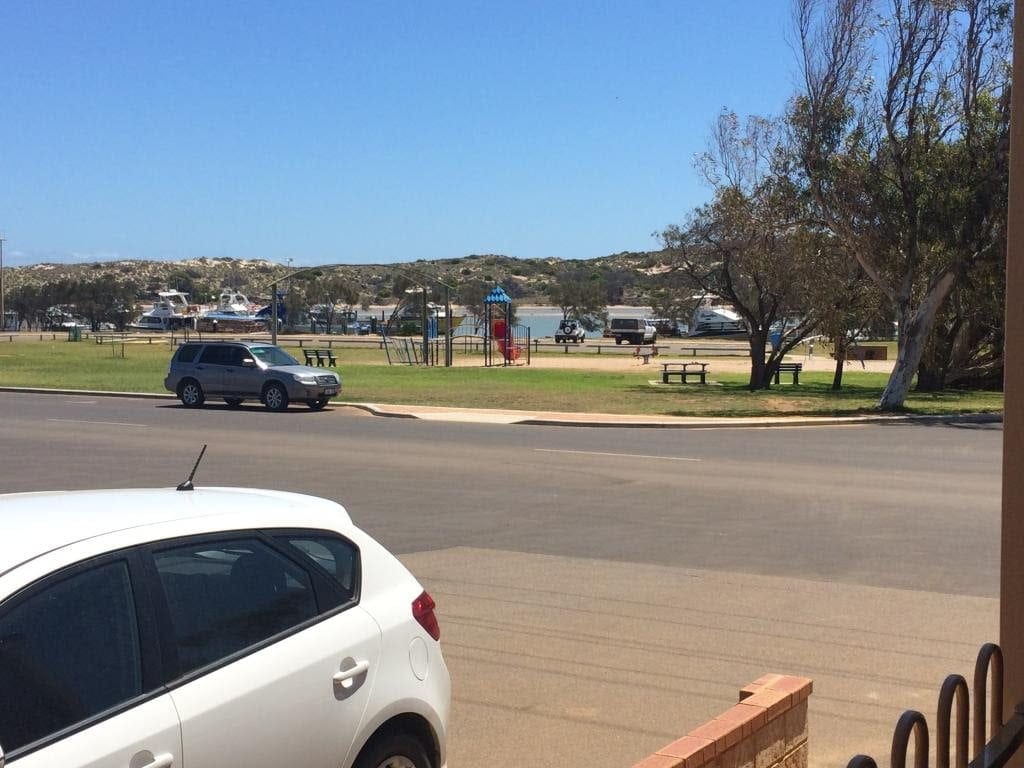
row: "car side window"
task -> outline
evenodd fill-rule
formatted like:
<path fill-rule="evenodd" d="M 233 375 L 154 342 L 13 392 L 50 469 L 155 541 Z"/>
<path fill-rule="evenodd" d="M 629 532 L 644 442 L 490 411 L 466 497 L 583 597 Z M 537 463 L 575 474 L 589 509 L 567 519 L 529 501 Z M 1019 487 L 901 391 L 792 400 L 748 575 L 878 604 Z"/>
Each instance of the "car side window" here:
<path fill-rule="evenodd" d="M 183 674 L 218 661 L 287 630 L 318 615 L 316 599 L 308 573 L 254 537 L 229 540 L 203 541 L 153 552 L 154 562 L 166 597 L 178 660 L 178 673 Z"/>
<path fill-rule="evenodd" d="M 194 361 L 202 345 L 194 344 L 184 344 L 179 349 L 177 357 L 177 361 L 183 363 L 190 363 Z"/>
<path fill-rule="evenodd" d="M 217 345 L 208 345 L 203 350 L 199 362 L 203 364 L 214 365 L 222 365 L 226 364 L 226 347 Z"/>
<path fill-rule="evenodd" d="M 245 358 L 249 357 L 247 349 L 241 347 L 231 346 L 226 351 L 224 364 L 237 367 L 242 365 L 242 362 Z"/>
<path fill-rule="evenodd" d="M 355 597 L 359 567 L 358 550 L 353 543 L 339 537 L 326 534 L 312 532 L 308 534 L 283 534 L 278 536 L 330 574 L 341 588 L 347 601 Z"/>
<path fill-rule="evenodd" d="M 14 603 L 8 610 L 0 610 L 0 741 L 9 759 L 16 750 L 95 716 L 143 693 L 139 634 L 128 567 L 124 561 L 115 561 L 59 580 Z"/>

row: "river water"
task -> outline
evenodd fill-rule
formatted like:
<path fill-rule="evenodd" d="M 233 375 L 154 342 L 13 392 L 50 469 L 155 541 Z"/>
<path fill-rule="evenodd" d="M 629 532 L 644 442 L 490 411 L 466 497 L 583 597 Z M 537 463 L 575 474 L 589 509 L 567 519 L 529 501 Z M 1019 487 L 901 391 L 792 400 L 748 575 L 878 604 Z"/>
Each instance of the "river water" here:
<path fill-rule="evenodd" d="M 517 323 L 529 326 L 531 338 L 553 337 L 562 319 L 562 312 L 558 307 L 531 305 L 514 305 Z M 614 306 L 607 309 L 609 319 L 614 318 L 644 318 L 653 317 L 651 307 L 639 306 Z M 369 313 L 382 320 L 390 316 L 393 307 L 374 306 Z M 586 333 L 588 338 L 602 338 L 602 331 L 598 330 Z M 460 307 L 453 307 L 453 313 L 456 317 L 463 312 Z M 365 314 L 360 312 L 361 318 Z"/>

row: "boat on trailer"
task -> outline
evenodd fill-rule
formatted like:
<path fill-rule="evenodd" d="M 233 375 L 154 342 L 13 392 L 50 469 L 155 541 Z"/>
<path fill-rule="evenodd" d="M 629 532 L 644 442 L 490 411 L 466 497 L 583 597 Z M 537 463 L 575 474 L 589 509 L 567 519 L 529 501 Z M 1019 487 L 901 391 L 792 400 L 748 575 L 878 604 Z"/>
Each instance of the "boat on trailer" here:
<path fill-rule="evenodd" d="M 134 330 L 167 331 L 195 328 L 198 308 L 188 303 L 188 294 L 176 291 L 159 291 L 156 300 L 151 309 L 144 312 L 127 327 Z"/>

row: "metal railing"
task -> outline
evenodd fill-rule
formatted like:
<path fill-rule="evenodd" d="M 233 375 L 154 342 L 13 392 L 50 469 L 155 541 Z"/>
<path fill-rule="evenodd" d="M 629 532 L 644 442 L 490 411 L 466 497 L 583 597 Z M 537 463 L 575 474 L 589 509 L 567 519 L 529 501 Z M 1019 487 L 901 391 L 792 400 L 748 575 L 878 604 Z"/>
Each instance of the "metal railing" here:
<path fill-rule="evenodd" d="M 1024 741 L 1024 702 L 1017 705 L 1009 722 L 1003 723 L 1003 658 L 999 645 L 988 643 L 980 649 L 975 666 L 973 684 L 974 703 L 971 722 L 968 717 L 970 696 L 966 679 L 954 673 L 945 679 L 939 693 L 936 717 L 936 768 L 1003 768 Z M 907 710 L 900 718 L 894 731 L 890 759 L 890 768 L 906 768 L 911 736 L 914 742 L 914 768 L 929 768 L 929 729 L 925 716 L 916 710 Z M 846 768 L 878 768 L 875 759 L 862 754 L 852 757 Z M 955 704 L 955 749 L 951 750 L 951 736 Z M 986 708 L 987 682 L 991 673 L 992 691 Z M 973 732 L 973 758 L 968 759 L 968 742 Z M 986 744 L 986 720 L 989 726 L 989 740 Z"/>

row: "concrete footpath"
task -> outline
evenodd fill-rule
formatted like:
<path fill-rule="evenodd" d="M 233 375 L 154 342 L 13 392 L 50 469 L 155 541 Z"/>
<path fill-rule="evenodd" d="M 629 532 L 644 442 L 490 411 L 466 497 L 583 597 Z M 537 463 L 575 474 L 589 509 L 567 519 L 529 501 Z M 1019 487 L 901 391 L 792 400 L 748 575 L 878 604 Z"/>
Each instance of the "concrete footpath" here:
<path fill-rule="evenodd" d="M 815 680 L 809 707 L 811 768 L 839 768 L 860 751 L 885 759 L 895 723 L 905 708 L 917 708 L 932 718 L 941 681 L 952 671 L 970 677 L 978 646 L 998 636 L 998 599 L 984 598 L 739 573 L 470 548 L 457 548 L 401 555 L 437 601 L 444 653 L 453 677 L 453 713 L 449 745 L 451 766 L 626 768 L 736 703 L 739 688 L 768 672 L 806 676 Z"/>
<path fill-rule="evenodd" d="M 960 414 L 940 416 L 885 415 L 785 417 L 676 417 L 672 416 L 466 408 L 332 401 L 329 407 L 354 408 L 379 417 L 401 418 L 468 423 L 619 428 L 673 428 L 677 429 L 802 427 L 906 422 L 929 423 L 1002 423 L 1002 413 Z M 176 400 L 175 396 L 169 393 L 119 392 L 31 387 L 0 387 L 0 392 L 10 392 L 99 397 L 126 397 L 168 400 Z"/>

